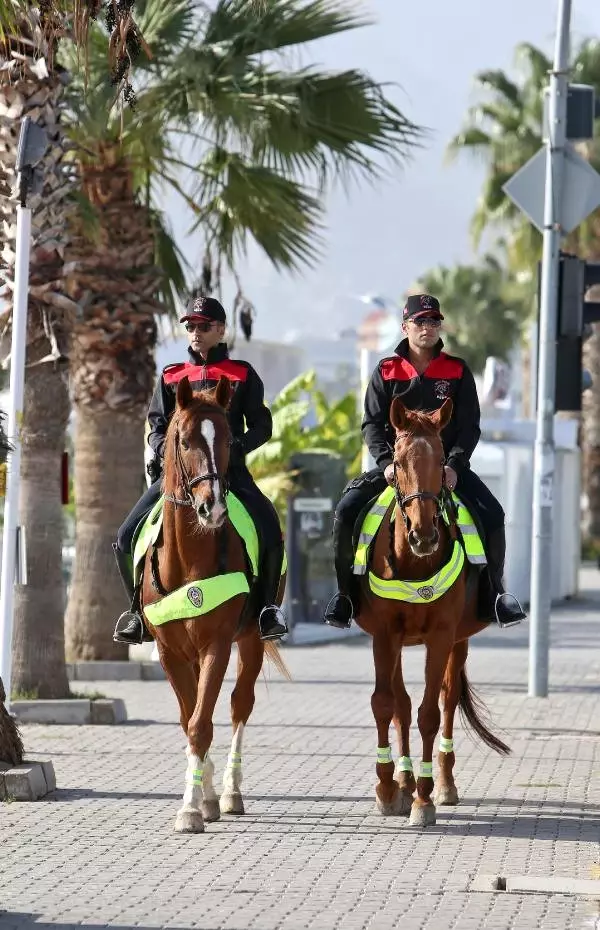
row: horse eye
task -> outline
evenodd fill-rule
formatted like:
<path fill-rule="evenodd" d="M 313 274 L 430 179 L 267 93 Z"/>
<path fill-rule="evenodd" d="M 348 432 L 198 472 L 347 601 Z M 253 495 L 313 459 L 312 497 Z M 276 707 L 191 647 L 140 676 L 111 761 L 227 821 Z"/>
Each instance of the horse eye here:
<path fill-rule="evenodd" d="M 188 450 L 190 448 L 189 443 L 186 439 L 181 439 L 180 444 L 181 442 L 181 446 L 184 450 Z"/>

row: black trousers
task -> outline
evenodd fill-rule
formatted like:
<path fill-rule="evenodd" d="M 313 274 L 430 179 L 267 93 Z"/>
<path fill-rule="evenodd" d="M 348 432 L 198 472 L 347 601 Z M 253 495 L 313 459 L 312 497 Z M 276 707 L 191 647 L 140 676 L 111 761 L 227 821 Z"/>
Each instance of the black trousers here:
<path fill-rule="evenodd" d="M 504 525 L 505 515 L 501 505 L 477 474 L 470 469 L 465 469 L 458 477 L 456 490 L 459 495 L 463 495 L 467 506 L 471 505 L 476 515 L 480 520 L 487 538 Z M 361 511 L 371 498 L 381 493 L 388 486 L 381 469 L 374 469 L 349 483 L 336 509 L 335 518 L 352 532 L 355 523 Z"/>
<path fill-rule="evenodd" d="M 282 534 L 278 516 L 274 506 L 262 493 L 256 485 L 249 471 L 245 468 L 237 468 L 231 470 L 228 476 L 231 489 L 247 508 L 257 523 L 261 552 L 282 548 Z M 159 479 L 146 490 L 118 530 L 117 545 L 122 552 L 130 553 L 135 530 L 141 521 L 151 510 L 161 495 L 161 480 Z"/>

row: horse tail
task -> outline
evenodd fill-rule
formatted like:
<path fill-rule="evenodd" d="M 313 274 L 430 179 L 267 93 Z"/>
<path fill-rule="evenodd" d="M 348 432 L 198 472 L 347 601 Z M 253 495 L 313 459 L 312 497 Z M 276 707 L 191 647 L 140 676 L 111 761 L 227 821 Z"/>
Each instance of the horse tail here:
<path fill-rule="evenodd" d="M 271 641 L 264 642 L 264 648 L 265 654 L 270 663 L 272 663 L 280 674 L 289 681 L 293 680 L 291 674 L 275 642 Z"/>
<path fill-rule="evenodd" d="M 473 689 L 467 677 L 464 667 L 460 673 L 460 689 L 459 708 L 462 721 L 466 721 L 483 742 L 493 750 L 502 755 L 507 755 L 511 753 L 511 749 L 488 729 L 480 718 L 488 714 L 486 706 Z"/>

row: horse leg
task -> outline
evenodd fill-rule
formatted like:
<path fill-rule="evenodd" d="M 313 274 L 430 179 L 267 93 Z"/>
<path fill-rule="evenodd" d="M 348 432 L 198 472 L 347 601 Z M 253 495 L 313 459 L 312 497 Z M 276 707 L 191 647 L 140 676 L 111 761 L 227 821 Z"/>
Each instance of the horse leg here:
<path fill-rule="evenodd" d="M 402 808 L 400 813 L 409 815 L 416 786 L 410 754 L 409 739 L 412 709 L 411 700 L 404 684 L 402 662 L 402 651 L 400 647 L 397 656 L 392 681 L 394 700 L 394 715 L 393 720 L 397 735 L 400 755 L 396 768 L 396 779 L 399 785 L 402 802 Z"/>
<path fill-rule="evenodd" d="M 468 640 L 454 644 L 448 661 L 442 686 L 443 704 L 443 725 L 438 758 L 440 777 L 435 796 L 435 803 L 439 805 L 457 805 L 459 798 L 453 776 L 453 771 L 455 760 L 453 741 L 453 729 L 455 712 L 459 702 L 461 688 L 460 681 L 460 673 L 465 664 L 468 652 Z"/>
<path fill-rule="evenodd" d="M 426 644 L 425 687 L 423 699 L 418 711 L 418 724 L 422 740 L 422 760 L 417 785 L 417 796 L 413 802 L 409 823 L 414 826 L 427 826 L 436 823 L 436 811 L 431 795 L 433 788 L 432 756 L 435 737 L 439 729 L 441 715 L 439 705 L 440 690 L 451 650 L 454 644 L 454 628 L 449 632 L 440 633 Z"/>
<path fill-rule="evenodd" d="M 376 681 L 371 700 L 371 705 L 377 728 L 378 740 L 376 771 L 379 781 L 375 788 L 377 809 L 385 816 L 403 814 L 403 801 L 398 784 L 394 779 L 394 766 L 389 739 L 389 729 L 394 709 L 394 701 L 391 682 L 393 663 L 393 656 L 389 636 L 374 635 L 373 640 L 373 647 Z"/>
<path fill-rule="evenodd" d="M 174 828 L 177 833 L 196 833 L 204 831 L 203 804 L 204 800 L 203 787 L 204 767 L 213 736 L 213 713 L 228 665 L 231 649 L 230 637 L 213 642 L 201 657 L 196 705 L 188 723 L 188 745 L 186 752 L 188 759 L 186 778 L 186 787 L 183 798 L 182 806 L 178 812 Z"/>
<path fill-rule="evenodd" d="M 230 751 L 223 777 L 223 792 L 220 802 L 221 813 L 234 814 L 244 814 L 244 806 L 241 792 L 242 774 L 242 747 L 244 730 L 253 708 L 255 700 L 255 684 L 262 666 L 264 654 L 264 646 L 256 629 L 251 635 L 239 640 L 238 647 L 237 680 L 231 696 L 231 714 L 233 734 Z"/>
<path fill-rule="evenodd" d="M 198 666 L 189 662 L 178 655 L 166 649 L 158 638 L 157 643 L 160 661 L 167 678 L 176 696 L 180 711 L 180 724 L 187 737 L 188 731 L 188 722 L 194 711 L 196 705 L 198 689 Z"/>

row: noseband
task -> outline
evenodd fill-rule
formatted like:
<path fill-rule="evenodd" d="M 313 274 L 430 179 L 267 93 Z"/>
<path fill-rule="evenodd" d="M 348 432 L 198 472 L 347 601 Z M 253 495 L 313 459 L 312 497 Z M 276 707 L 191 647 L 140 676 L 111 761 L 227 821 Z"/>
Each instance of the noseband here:
<path fill-rule="evenodd" d="M 185 467 L 181 452 L 179 433 L 176 433 L 174 441 L 175 447 L 175 459 L 177 475 L 179 482 L 183 488 L 185 495 L 184 499 L 176 498 L 174 494 L 165 494 L 165 500 L 181 506 L 194 506 L 194 499 L 191 491 L 199 484 L 206 481 L 217 481 L 219 484 L 224 497 L 229 489 L 229 483 L 227 477 L 223 476 L 216 472 L 208 472 L 196 476 L 190 477 Z M 211 408 L 209 413 L 219 413 L 226 417 L 225 411 L 215 410 Z"/>

